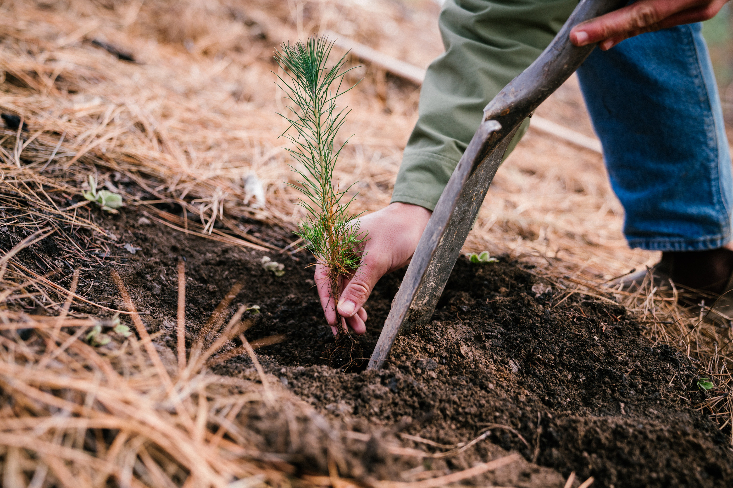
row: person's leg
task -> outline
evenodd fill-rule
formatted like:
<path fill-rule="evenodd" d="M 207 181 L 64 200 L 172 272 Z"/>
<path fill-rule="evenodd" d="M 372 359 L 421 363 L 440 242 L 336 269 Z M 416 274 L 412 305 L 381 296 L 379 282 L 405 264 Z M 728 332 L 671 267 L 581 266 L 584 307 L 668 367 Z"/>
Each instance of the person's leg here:
<path fill-rule="evenodd" d="M 733 269 L 733 254 L 720 249 L 731 241 L 731 222 L 733 206 L 733 182 L 730 156 L 719 99 L 711 65 L 698 23 L 641 35 L 627 40 L 607 52 L 595 50 L 578 71 L 582 91 L 596 131 L 601 140 L 612 186 L 625 209 L 624 233 L 631 247 L 663 251 L 663 261 L 668 264 L 674 260 L 673 279 L 691 287 L 720 291 L 725 287 Z"/>

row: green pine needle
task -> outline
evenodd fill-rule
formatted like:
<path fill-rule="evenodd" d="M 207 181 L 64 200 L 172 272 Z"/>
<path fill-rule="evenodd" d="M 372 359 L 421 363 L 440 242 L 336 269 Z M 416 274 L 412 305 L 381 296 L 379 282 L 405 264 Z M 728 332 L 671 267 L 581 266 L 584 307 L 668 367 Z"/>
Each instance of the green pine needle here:
<path fill-rule="evenodd" d="M 361 264 L 362 255 L 360 251 L 367 237 L 359 230 L 358 215 L 351 215 L 348 209 L 353 200 L 346 195 L 351 186 L 341 191 L 333 182 L 333 172 L 338 158 L 346 143 L 339 146 L 335 144 L 335 139 L 349 111 L 345 108 L 338 111 L 335 100 L 352 88 L 341 90 L 344 76 L 349 70 L 343 70 L 346 54 L 330 68 L 326 65 L 333 43 L 324 38 L 311 38 L 306 43 L 283 44 L 280 51 L 276 51 L 275 60 L 287 75 L 287 81 L 278 75 L 278 85 L 293 104 L 286 115 L 281 114 L 290 124 L 283 134 L 293 145 L 288 151 L 299 165 L 290 167 L 302 179 L 292 186 L 302 193 L 301 205 L 307 210 L 307 216 L 300 224 L 297 234 L 306 241 L 306 246 L 321 264 L 328 268 L 332 296 L 335 300 L 340 294 L 340 283 L 342 277 L 355 273 Z"/>

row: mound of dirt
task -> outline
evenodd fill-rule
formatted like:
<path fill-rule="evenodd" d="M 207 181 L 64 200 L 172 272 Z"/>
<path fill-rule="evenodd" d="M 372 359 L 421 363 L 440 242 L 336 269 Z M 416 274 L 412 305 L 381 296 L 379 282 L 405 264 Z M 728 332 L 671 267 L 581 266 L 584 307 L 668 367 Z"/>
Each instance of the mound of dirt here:
<path fill-rule="evenodd" d="M 217 305 L 237 281 L 244 285 L 230 307 L 229 315 L 241 304 L 261 307 L 246 335 L 250 342 L 283 333 L 285 340 L 257 350 L 264 368 L 291 391 L 326 416 L 368 434 L 382 433 L 400 437 L 407 446 L 439 453 L 481 436 L 480 441 L 449 457 L 432 456 L 413 463 L 415 472 L 464 469 L 508 451 L 517 451 L 528 461 L 520 467 L 507 468 L 475 482 L 512 484 L 516 486 L 563 486 L 563 480 L 574 470 L 581 480 L 593 475 L 597 486 L 730 486 L 733 481 L 733 454 L 723 433 L 696 408 L 707 394 L 697 386 L 698 370 L 685 355 L 665 344 L 653 344 L 642 336 L 642 327 L 620 306 L 605 297 L 593 297 L 574 292 L 525 265 L 500 258 L 497 263 L 473 264 L 464 259 L 458 261 L 431 323 L 400 335 L 383 371 L 363 372 L 400 282 L 400 272 L 380 281 L 368 304 L 368 334 L 355 338 L 354 357 L 348 371 L 331 367 L 334 338 L 323 320 L 312 278 L 311 260 L 302 253 L 264 253 L 185 235 L 157 224 L 130 210 L 108 219 L 106 227 L 119 238 L 113 257 L 151 332 L 160 332 L 158 340 L 175 350 L 176 268 L 180 256 L 186 258 L 188 343 L 189 347 Z M 121 306 L 115 289 L 102 274 L 86 275 L 79 288 L 90 282 L 94 287 L 87 297 L 103 305 Z M 216 373 L 257 379 L 249 357 L 238 356 L 214 367 Z M 248 223 L 256 237 L 283 248 L 293 239 L 286 230 Z M 263 255 L 284 265 L 285 274 L 279 277 L 262 266 Z M 376 468 L 385 458 L 374 455 L 372 471 L 384 474 L 390 471 Z M 239 345 L 235 339 L 225 346 L 227 350 Z"/>
<path fill-rule="evenodd" d="M 733 453 L 718 427 L 697 409 L 707 393 L 697 386 L 699 369 L 682 353 L 667 345 L 652 343 L 643 337 L 641 324 L 608 297 L 590 296 L 568 289 L 527 265 L 501 258 L 495 263 L 473 264 L 462 258 L 456 266 L 431 322 L 399 336 L 383 371 L 363 371 L 402 278 L 399 272 L 380 281 L 368 303 L 368 334 L 355 338 L 349 367 L 333 368 L 334 337 L 324 322 L 312 278 L 312 260 L 302 252 L 262 252 L 195 237 L 159 225 L 142 213 L 127 209 L 116 217 L 105 216 L 104 226 L 117 239 L 106 259 L 120 272 L 151 333 L 158 333 L 157 340 L 175 351 L 175 318 L 177 303 L 177 262 L 185 257 L 187 273 L 187 343 L 190 348 L 214 310 L 236 282 L 243 285 L 229 307 L 226 319 L 241 305 L 260 307 L 245 335 L 253 345 L 282 334 L 276 343 L 257 349 L 263 368 L 285 387 L 327 417 L 367 436 L 399 438 L 406 445 L 432 454 L 395 464 L 378 449 L 359 461 L 373 476 L 397 478 L 402 474 L 436 473 L 460 470 L 516 450 L 527 460 L 473 481 L 518 486 L 561 486 L 573 470 L 581 480 L 593 476 L 597 486 L 730 486 L 733 481 Z M 123 305 L 104 265 L 83 269 L 79 286 L 88 300 L 113 309 Z M 237 356 L 213 367 L 217 374 L 259 379 L 248 356 Z M 254 237 L 284 249 L 293 238 L 286 230 L 245 221 Z M 38 255 L 52 262 L 55 246 L 42 242 L 20 252 L 17 258 L 37 268 Z M 284 265 L 284 275 L 277 276 L 263 266 L 263 256 Z M 75 310 L 99 313 L 95 308 L 81 302 Z M 240 346 L 238 339 L 228 342 L 221 352 Z"/>

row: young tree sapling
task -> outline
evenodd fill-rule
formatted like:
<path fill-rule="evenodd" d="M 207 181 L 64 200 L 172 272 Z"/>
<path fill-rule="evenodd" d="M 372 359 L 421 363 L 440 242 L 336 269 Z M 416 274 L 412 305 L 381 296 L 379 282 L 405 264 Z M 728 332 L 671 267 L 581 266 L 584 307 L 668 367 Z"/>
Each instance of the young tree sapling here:
<path fill-rule="evenodd" d="M 290 124 L 283 134 L 293 145 L 287 149 L 299 165 L 290 168 L 302 178 L 293 187 L 300 191 L 304 197 L 300 203 L 306 211 L 306 216 L 300 224 L 297 233 L 305 242 L 305 246 L 328 271 L 331 299 L 337 301 L 340 294 L 343 279 L 357 271 L 362 261 L 361 249 L 367 237 L 360 230 L 357 215 L 350 214 L 349 207 L 355 198 L 346 196 L 350 186 L 343 190 L 333 182 L 333 173 L 338 158 L 346 143 L 337 146 L 335 139 L 349 112 L 348 108 L 337 110 L 336 99 L 352 88 L 341 89 L 345 74 L 350 70 L 344 69 L 346 54 L 329 69 L 326 65 L 333 43 L 324 38 L 311 38 L 306 43 L 283 44 L 280 51 L 276 51 L 275 59 L 287 76 L 287 80 L 278 75 L 279 85 L 293 105 L 288 107 L 289 113 L 281 114 Z M 339 334 L 347 332 L 342 324 Z"/>

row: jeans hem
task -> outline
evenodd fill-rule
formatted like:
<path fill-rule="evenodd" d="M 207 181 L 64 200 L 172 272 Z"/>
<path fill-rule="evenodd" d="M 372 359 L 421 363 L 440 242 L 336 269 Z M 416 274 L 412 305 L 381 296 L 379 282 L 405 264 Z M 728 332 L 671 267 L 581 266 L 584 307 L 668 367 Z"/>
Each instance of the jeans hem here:
<path fill-rule="evenodd" d="M 626 240 L 631 248 L 637 248 L 650 251 L 701 251 L 715 249 L 722 247 L 731 241 L 731 235 L 726 235 L 722 236 L 714 236 L 695 239 L 673 238 L 629 239 Z"/>

